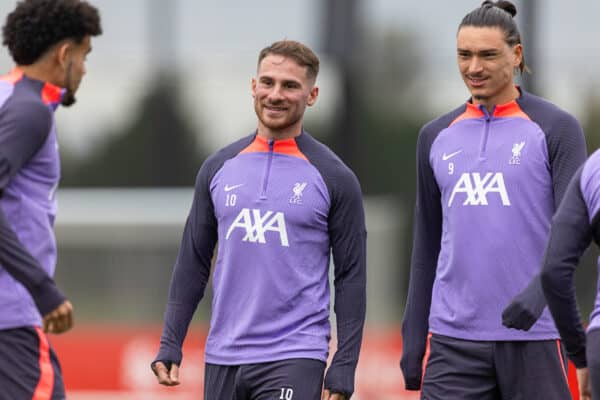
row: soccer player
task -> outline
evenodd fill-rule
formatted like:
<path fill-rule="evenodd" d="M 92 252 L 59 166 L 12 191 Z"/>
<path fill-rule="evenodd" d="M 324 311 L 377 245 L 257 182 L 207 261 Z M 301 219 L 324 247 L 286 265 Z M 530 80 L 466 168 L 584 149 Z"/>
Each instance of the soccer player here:
<path fill-rule="evenodd" d="M 457 36 L 457 54 L 459 71 L 471 95 L 467 103 L 425 125 L 419 135 L 417 151 L 417 195 L 409 293 L 402 327 L 403 345 L 401 366 L 407 390 L 422 390 L 422 399 L 570 399 L 565 370 L 565 361 L 556 327 L 547 311 L 529 332 L 503 327 L 502 310 L 538 273 L 553 214 L 564 194 L 570 178 L 585 159 L 585 143 L 581 127 L 573 117 L 550 103 L 515 86 L 512 75 L 525 69 L 521 38 L 514 18 L 517 8 L 508 1 L 484 1 L 480 7 L 467 14 L 459 25 Z M 519 328 L 525 321 L 517 306 L 517 311 L 506 313 L 504 323 Z M 429 359 L 424 360 L 429 335 Z"/>
<path fill-rule="evenodd" d="M 3 40 L 17 66 L 0 80 L 0 399 L 65 399 L 65 394 L 59 364 L 44 332 L 61 333 L 71 328 L 73 321 L 71 304 L 56 286 L 52 278 L 55 269 L 56 251 L 53 223 L 57 210 L 55 195 L 60 175 L 58 144 L 53 112 L 59 104 L 71 105 L 85 71 L 85 59 L 91 48 L 91 37 L 102 34 L 98 10 L 82 0 L 25 0 L 19 2 L 7 18 L 3 30 Z"/>
<path fill-rule="evenodd" d="M 596 151 L 575 174 L 553 219 L 543 265 L 541 281 L 547 303 L 565 345 L 568 356 L 576 366 L 579 384 L 579 390 L 583 400 L 600 399 L 600 329 L 600 295 L 597 296 L 594 308 L 591 314 L 587 334 L 587 347 L 586 343 L 586 334 L 582 324 L 576 300 L 573 278 L 575 269 L 583 253 L 593 239 L 598 245 L 600 241 L 600 151 Z"/>
<path fill-rule="evenodd" d="M 179 384 L 178 370 L 182 360 L 182 345 L 191 319 L 208 281 L 214 249 L 218 245 L 213 281 L 214 294 L 211 319 L 205 354 L 204 400 L 284 399 L 291 400 L 349 399 L 353 392 L 355 371 L 361 344 L 366 302 L 366 233 L 361 191 L 357 178 L 334 153 L 302 129 L 305 107 L 315 105 L 319 91 L 315 83 L 319 68 L 319 59 L 306 45 L 284 39 L 265 48 L 259 53 L 257 74 L 250 85 L 259 126 L 255 132 L 221 149 L 204 162 L 197 177 L 194 198 L 171 281 L 160 349 L 152 368 L 161 384 L 169 386 Z M 328 273 L 331 252 L 333 256 L 338 347 L 323 382 L 330 338 Z"/>

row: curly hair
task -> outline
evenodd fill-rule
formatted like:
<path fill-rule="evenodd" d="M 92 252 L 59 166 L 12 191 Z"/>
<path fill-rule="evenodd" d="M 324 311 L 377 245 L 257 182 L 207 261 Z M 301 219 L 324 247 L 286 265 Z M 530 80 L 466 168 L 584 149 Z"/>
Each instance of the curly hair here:
<path fill-rule="evenodd" d="M 102 33 L 100 18 L 97 8 L 82 0 L 21 0 L 16 7 L 7 17 L 3 30 L 3 44 L 7 46 L 14 61 L 19 65 L 30 65 L 34 63 L 52 46 L 65 39 L 72 39 L 79 43 L 87 36 L 96 36 Z"/>

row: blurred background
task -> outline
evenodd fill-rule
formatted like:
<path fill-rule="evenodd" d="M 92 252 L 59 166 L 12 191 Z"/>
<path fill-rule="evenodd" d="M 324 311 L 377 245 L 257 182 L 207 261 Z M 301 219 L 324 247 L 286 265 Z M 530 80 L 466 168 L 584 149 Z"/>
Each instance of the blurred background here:
<path fill-rule="evenodd" d="M 305 116 L 305 128 L 336 151 L 358 175 L 364 191 L 369 235 L 369 295 L 366 337 L 357 377 L 357 399 L 415 398 L 403 392 L 398 364 L 401 343 L 399 330 L 408 281 L 415 180 L 415 148 L 418 131 L 425 122 L 462 104 L 469 96 L 456 69 L 455 32 L 462 17 L 481 3 L 474 0 L 426 3 L 403 0 L 206 1 L 188 0 L 93 0 L 101 12 L 104 34 L 93 40 L 93 51 L 88 58 L 88 72 L 78 93 L 78 103 L 72 108 L 57 111 L 63 170 L 56 230 L 60 249 L 56 280 L 76 306 L 77 327 L 67 335 L 53 338 L 62 362 L 71 399 L 186 399 L 199 397 L 203 364 L 203 346 L 210 309 L 210 290 L 200 306 L 187 340 L 181 387 L 170 390 L 159 389 L 148 367 L 157 349 L 169 281 L 192 196 L 194 176 L 207 154 L 256 129 L 250 86 L 260 49 L 279 39 L 298 39 L 313 48 L 321 58 L 320 98 Z M 576 4 L 557 0 L 517 1 L 517 18 L 525 44 L 525 58 L 532 72 L 519 83 L 575 115 L 584 127 L 590 152 L 600 146 L 600 74 L 600 50 L 598 46 L 600 1 L 580 0 Z M 588 254 L 577 275 L 581 311 L 588 316 L 596 291 L 595 254 Z M 5 49 L 0 55 L 0 69 L 7 72 L 14 66 Z M 17 1 L 0 0 L 0 15 L 5 18 Z"/>

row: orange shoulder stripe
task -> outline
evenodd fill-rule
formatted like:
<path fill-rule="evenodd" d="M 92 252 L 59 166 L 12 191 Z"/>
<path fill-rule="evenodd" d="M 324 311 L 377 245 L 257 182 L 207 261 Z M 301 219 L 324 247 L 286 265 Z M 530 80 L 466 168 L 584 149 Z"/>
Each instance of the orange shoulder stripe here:
<path fill-rule="evenodd" d="M 23 76 L 23 72 L 18 68 L 14 67 L 9 73 L 4 75 L 0 77 L 0 80 L 8 82 L 12 84 L 14 84 L 20 80 L 21 80 Z"/>

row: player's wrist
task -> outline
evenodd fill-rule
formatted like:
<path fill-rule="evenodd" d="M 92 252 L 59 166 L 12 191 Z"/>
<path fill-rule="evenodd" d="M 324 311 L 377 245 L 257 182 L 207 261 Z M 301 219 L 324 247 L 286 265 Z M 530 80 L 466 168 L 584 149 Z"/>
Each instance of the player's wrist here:
<path fill-rule="evenodd" d="M 570 354 L 569 353 L 568 357 L 573 363 L 577 369 L 580 369 L 587 368 L 587 361 L 586 352 L 585 348 L 576 353 Z"/>
<path fill-rule="evenodd" d="M 38 310 L 42 316 L 46 315 L 54 310 L 67 300 L 66 296 L 61 292 L 52 279 L 49 277 L 40 284 L 32 288 L 30 293 Z"/>

